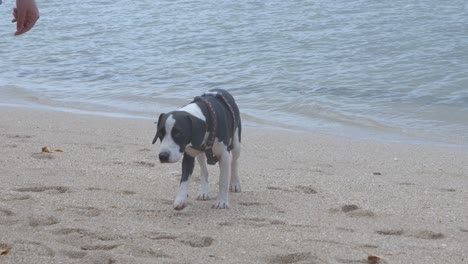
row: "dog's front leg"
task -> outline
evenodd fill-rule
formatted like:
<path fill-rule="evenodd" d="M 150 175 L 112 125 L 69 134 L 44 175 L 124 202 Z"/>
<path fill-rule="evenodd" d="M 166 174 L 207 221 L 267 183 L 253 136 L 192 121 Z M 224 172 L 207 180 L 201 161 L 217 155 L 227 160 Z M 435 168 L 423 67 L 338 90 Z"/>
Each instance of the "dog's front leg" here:
<path fill-rule="evenodd" d="M 187 204 L 188 192 L 188 183 L 189 179 L 193 172 L 194 166 L 194 158 L 187 154 L 184 154 L 184 156 L 182 162 L 182 175 L 179 188 L 178 193 L 174 202 L 174 209 L 177 210 L 181 210 L 185 208 Z"/>
<path fill-rule="evenodd" d="M 209 189 L 208 177 L 207 160 L 205 153 L 200 153 L 197 157 L 200 167 L 200 174 L 201 186 L 200 191 L 198 195 L 197 200 L 210 200 Z"/>
<path fill-rule="evenodd" d="M 214 205 L 212 207 L 216 209 L 228 209 L 229 207 L 229 200 L 228 195 L 229 195 L 230 173 L 230 153 L 226 150 L 225 150 L 222 155 L 219 159 L 220 174 L 219 187 L 219 192 L 216 200 Z"/>

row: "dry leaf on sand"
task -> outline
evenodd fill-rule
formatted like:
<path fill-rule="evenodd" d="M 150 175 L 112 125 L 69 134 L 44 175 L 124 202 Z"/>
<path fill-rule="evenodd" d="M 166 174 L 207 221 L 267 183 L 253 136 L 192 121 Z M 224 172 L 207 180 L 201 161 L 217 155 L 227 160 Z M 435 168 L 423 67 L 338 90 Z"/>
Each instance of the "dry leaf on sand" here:
<path fill-rule="evenodd" d="M 383 258 L 378 256 L 370 255 L 368 257 L 368 263 L 371 264 L 378 264 Z"/>
<path fill-rule="evenodd" d="M 5 255 L 7 254 L 11 251 L 12 247 L 13 246 L 9 246 L 3 249 L 0 249 L 0 255 Z"/>
<path fill-rule="evenodd" d="M 42 148 L 42 152 L 50 153 L 54 152 L 48 147 L 46 146 Z"/>
<path fill-rule="evenodd" d="M 42 148 L 42 152 L 48 153 L 59 152 L 63 152 L 63 150 L 61 149 L 50 150 L 52 149 L 46 146 Z"/>

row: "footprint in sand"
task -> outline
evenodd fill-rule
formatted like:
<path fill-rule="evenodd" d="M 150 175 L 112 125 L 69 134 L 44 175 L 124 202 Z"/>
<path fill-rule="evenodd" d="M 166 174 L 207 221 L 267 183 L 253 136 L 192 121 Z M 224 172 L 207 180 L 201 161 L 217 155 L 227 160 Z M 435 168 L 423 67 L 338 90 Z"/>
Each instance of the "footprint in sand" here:
<path fill-rule="evenodd" d="M 425 230 L 426 231 L 422 231 L 409 235 L 416 238 L 432 240 L 442 239 L 446 237 L 445 236 L 444 234 L 431 231 Z"/>
<path fill-rule="evenodd" d="M 117 192 L 120 194 L 127 195 L 135 195 L 136 193 L 135 191 L 125 190 Z"/>
<path fill-rule="evenodd" d="M 133 245 L 122 245 L 122 246 L 117 249 L 116 249 L 115 253 L 119 254 L 120 253 L 125 255 L 129 255 L 137 257 L 150 258 L 171 258 L 171 256 L 167 255 L 162 250 L 158 249 L 157 250 L 150 248 L 145 248 Z"/>
<path fill-rule="evenodd" d="M 69 189 L 68 187 L 60 186 L 36 186 L 32 187 L 28 187 L 12 189 L 15 191 L 20 192 L 45 192 L 51 194 L 60 194 L 65 193 L 69 191 Z"/>
<path fill-rule="evenodd" d="M 362 244 L 358 246 L 361 248 L 374 249 L 380 248 L 378 246 L 369 244 Z"/>
<path fill-rule="evenodd" d="M 113 264 L 118 262 L 109 254 L 105 252 L 93 251 L 85 255 L 85 257 L 79 262 L 81 263 L 85 263 L 104 264 Z"/>
<path fill-rule="evenodd" d="M 443 188 L 439 189 L 439 191 L 444 192 L 456 192 L 457 190 L 456 189 L 448 188 Z"/>
<path fill-rule="evenodd" d="M 106 150 L 106 147 L 104 146 L 97 146 L 95 147 L 94 148 L 94 149 L 101 150 Z"/>
<path fill-rule="evenodd" d="M 369 258 L 361 259 L 352 259 L 334 258 L 336 259 L 336 263 L 341 263 L 345 264 L 354 263 L 359 263 L 378 264 L 387 264 L 388 262 L 382 258 L 379 257 L 371 258 L 371 256 L 367 257 Z"/>
<path fill-rule="evenodd" d="M 83 251 L 62 251 L 58 253 L 62 255 L 63 255 L 72 259 L 80 259 L 84 258 L 87 254 L 87 252 Z"/>
<path fill-rule="evenodd" d="M 352 233 L 356 232 L 355 231 L 354 229 L 341 227 L 337 227 L 336 230 L 341 231 Z"/>
<path fill-rule="evenodd" d="M 352 205 L 345 205 L 341 207 L 341 211 L 345 213 L 346 213 L 357 210 L 360 208 L 356 205 L 350 204 Z"/>
<path fill-rule="evenodd" d="M 207 247 L 211 246 L 214 241 L 215 240 L 211 237 L 207 236 L 201 236 L 193 234 L 184 234 L 177 240 L 180 242 L 191 247 L 199 248 L 203 247 Z"/>
<path fill-rule="evenodd" d="M 21 241 L 15 241 L 12 251 L 13 249 L 18 254 L 22 254 L 21 251 L 27 252 L 27 254 L 35 254 L 39 256 L 46 256 L 51 257 L 55 256 L 55 251 L 52 249 L 39 242 L 31 241 L 23 241 L 19 240 Z"/>
<path fill-rule="evenodd" d="M 7 194 L 5 195 L 0 197 L 0 201 L 4 201 L 5 202 L 10 201 L 14 201 L 27 200 L 31 198 L 31 196 L 29 195 L 11 194 Z"/>
<path fill-rule="evenodd" d="M 288 224 L 284 221 L 280 220 L 271 220 L 270 223 L 272 225 L 286 225 Z"/>
<path fill-rule="evenodd" d="M 108 244 L 110 245 L 104 244 L 88 244 L 80 246 L 81 250 L 87 250 L 91 251 L 100 250 L 108 251 L 116 248 L 122 245 L 120 244 Z"/>
<path fill-rule="evenodd" d="M 97 187 L 89 187 L 84 190 L 88 191 L 92 191 L 94 192 L 98 191 L 109 192 L 113 192 L 118 194 L 127 195 L 134 195 L 138 193 L 136 191 L 128 190 L 110 190 Z"/>
<path fill-rule="evenodd" d="M 400 236 L 404 234 L 404 231 L 401 229 L 390 229 L 386 230 L 378 230 L 374 232 L 380 235 L 384 235 L 389 236 L 387 235 L 396 236 Z"/>
<path fill-rule="evenodd" d="M 145 167 L 155 167 L 155 163 L 153 162 L 139 161 L 134 162 L 135 165 Z"/>
<path fill-rule="evenodd" d="M 278 190 L 282 191 L 287 190 L 280 187 L 270 186 L 265 187 L 270 190 Z"/>
<path fill-rule="evenodd" d="M 259 206 L 266 205 L 266 203 L 252 202 L 240 202 L 237 204 L 244 206 Z"/>
<path fill-rule="evenodd" d="M 20 142 L 28 142 L 29 140 L 30 139 L 34 137 L 30 135 L 8 134 L 1 134 L 7 138 L 11 139 L 15 139 L 15 141 Z"/>
<path fill-rule="evenodd" d="M 90 217 L 95 217 L 101 215 L 101 214 L 103 210 L 94 207 L 82 206 L 72 206 L 68 208 L 71 208 L 76 214 Z"/>
<path fill-rule="evenodd" d="M 58 235 L 69 235 L 72 239 L 77 236 L 77 237 L 84 238 L 84 237 L 100 241 L 111 241 L 123 239 L 127 238 L 123 235 L 114 233 L 114 232 L 103 230 L 99 233 L 96 233 L 85 229 L 77 228 L 62 228 L 57 230 L 53 231 L 53 234 Z"/>
<path fill-rule="evenodd" d="M 6 217 L 14 216 L 15 214 L 14 212 L 8 209 L 0 208 L 0 216 L 8 216 Z"/>
<path fill-rule="evenodd" d="M 310 252 L 306 252 L 304 253 L 296 253 L 284 254 L 276 255 L 272 257 L 268 258 L 267 262 L 271 264 L 284 264 L 301 263 L 305 263 L 312 264 L 319 263 L 320 260 L 315 256 L 313 256 Z"/>
<path fill-rule="evenodd" d="M 60 228 L 62 229 L 55 230 L 53 233 L 57 235 L 66 235 L 74 233 L 82 234 L 83 235 L 88 233 L 88 231 L 84 229 L 78 228 Z"/>
<path fill-rule="evenodd" d="M 84 190 L 91 191 L 103 191 L 104 189 L 96 187 L 89 187 Z"/>
<path fill-rule="evenodd" d="M 217 223 L 217 225 L 222 226 L 235 226 L 235 223 L 233 222 L 223 221 L 225 222 L 221 222 Z"/>
<path fill-rule="evenodd" d="M 399 236 L 404 235 L 408 237 L 412 237 L 422 239 L 434 240 L 446 238 L 444 234 L 426 230 L 422 231 L 412 232 L 405 232 L 404 230 L 400 229 L 389 229 L 385 230 L 378 230 L 374 232 L 380 235 L 393 236 Z"/>
<path fill-rule="evenodd" d="M 149 209 L 137 209 L 132 211 L 137 215 L 141 215 L 149 217 L 155 217 L 160 215 L 162 211 L 161 210 Z"/>
<path fill-rule="evenodd" d="M 149 167 L 151 168 L 156 166 L 157 165 L 153 162 L 140 161 L 136 161 L 132 163 L 129 163 L 139 167 Z M 126 163 L 122 161 L 114 161 L 113 163 L 117 165 L 125 165 Z"/>
<path fill-rule="evenodd" d="M 177 236 L 162 232 L 147 232 L 142 235 L 152 240 L 176 240 L 177 238 Z"/>
<path fill-rule="evenodd" d="M 243 224 L 255 227 L 261 227 L 268 226 L 269 224 L 267 221 L 267 219 L 258 217 L 246 217 L 240 219 L 243 220 Z"/>
<path fill-rule="evenodd" d="M 19 219 L 13 216 L 17 215 L 11 210 L 3 208 L 0 208 L 0 225 L 13 225 L 19 222 Z"/>
<path fill-rule="evenodd" d="M 330 210 L 331 213 L 335 213 L 342 212 L 346 214 L 347 216 L 352 217 L 367 217 L 371 218 L 376 217 L 375 213 L 372 213 L 374 212 L 368 210 L 362 209 L 358 206 L 353 204 L 348 204 L 350 205 L 343 205 L 343 206 L 339 208 L 335 208 Z"/>
<path fill-rule="evenodd" d="M 29 226 L 34 227 L 43 226 L 47 226 L 54 225 L 59 223 L 59 220 L 53 216 L 37 216 L 35 217 L 30 217 L 28 220 Z"/>
<path fill-rule="evenodd" d="M 294 191 L 299 192 L 301 192 L 307 194 L 317 194 L 317 191 L 313 188 L 309 186 L 296 186 L 295 188 L 296 190 Z"/>
<path fill-rule="evenodd" d="M 303 186 L 299 185 L 297 186 L 296 186 L 291 189 L 279 187 L 271 186 L 267 186 L 266 188 L 270 190 L 276 190 L 288 192 L 294 192 L 308 194 L 317 194 L 317 191 L 313 188 L 310 186 Z"/>
<path fill-rule="evenodd" d="M 274 225 L 286 225 L 288 224 L 284 221 L 277 219 L 269 220 L 265 218 L 255 217 L 243 217 L 245 218 L 240 218 L 242 224 L 254 227 L 262 227 Z M 233 222 L 221 222 L 217 225 L 224 226 L 234 226 L 237 224 Z"/>
<path fill-rule="evenodd" d="M 51 233 L 58 236 L 57 241 L 64 244 L 79 248 L 82 251 L 62 251 L 61 254 L 73 259 L 80 259 L 80 263 L 115 263 L 115 259 L 112 258 L 111 255 L 105 252 L 113 251 L 112 252 L 123 245 L 122 243 L 116 243 L 112 241 L 116 240 L 125 239 L 125 237 L 121 235 L 105 229 L 105 228 L 98 233 L 93 232 L 89 230 L 80 228 L 59 228 Z"/>

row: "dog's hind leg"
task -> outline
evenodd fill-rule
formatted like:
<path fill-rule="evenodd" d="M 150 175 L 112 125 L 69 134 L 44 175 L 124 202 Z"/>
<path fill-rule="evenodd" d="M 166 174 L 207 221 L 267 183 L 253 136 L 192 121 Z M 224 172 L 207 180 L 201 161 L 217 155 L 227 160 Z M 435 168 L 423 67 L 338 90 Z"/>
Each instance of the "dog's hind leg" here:
<path fill-rule="evenodd" d="M 219 161 L 220 173 L 219 186 L 219 190 L 218 195 L 214 204 L 212 207 L 216 209 L 229 209 L 229 199 L 228 195 L 229 195 L 230 172 L 230 160 L 231 154 L 227 150 L 227 146 L 224 146 L 224 149 L 219 157 L 218 156 Z"/>
<path fill-rule="evenodd" d="M 240 180 L 238 172 L 238 159 L 240 155 L 240 148 L 241 148 L 237 131 L 234 133 L 233 144 L 232 154 L 231 161 L 231 172 L 230 187 L 230 191 L 233 192 L 241 192 L 241 187 Z"/>
<path fill-rule="evenodd" d="M 180 210 L 184 209 L 187 205 L 188 191 L 188 187 L 189 179 L 193 172 L 194 166 L 194 158 L 187 154 L 184 154 L 182 162 L 182 175 L 179 187 L 179 190 L 177 194 L 176 198 L 174 202 L 174 209 L 176 210 Z"/>
<path fill-rule="evenodd" d="M 200 178 L 201 184 L 200 191 L 198 195 L 197 200 L 210 200 L 209 191 L 208 174 L 207 163 L 207 159 L 205 153 L 202 153 L 196 156 L 197 160 L 200 166 Z"/>

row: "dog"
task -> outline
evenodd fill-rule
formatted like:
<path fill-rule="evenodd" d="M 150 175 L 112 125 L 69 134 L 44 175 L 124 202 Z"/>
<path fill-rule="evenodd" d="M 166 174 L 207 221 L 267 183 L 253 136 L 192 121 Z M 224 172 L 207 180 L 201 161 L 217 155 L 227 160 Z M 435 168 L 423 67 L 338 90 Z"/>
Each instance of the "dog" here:
<path fill-rule="evenodd" d="M 213 89 L 196 98 L 190 103 L 175 111 L 160 114 L 157 124 L 157 129 L 153 144 L 159 139 L 160 143 L 159 159 L 161 163 L 174 163 L 182 159 L 182 174 L 178 191 L 174 203 L 174 209 L 181 210 L 187 206 L 189 179 L 193 172 L 196 158 L 200 166 L 201 189 L 196 200 L 210 200 L 207 163 L 213 165 L 219 162 L 220 173 L 219 178 L 219 190 L 218 195 L 212 208 L 229 209 L 229 192 L 241 192 L 241 188 L 238 170 L 238 159 L 240 155 L 241 129 L 241 122 L 239 109 L 232 95 L 223 89 Z"/>

